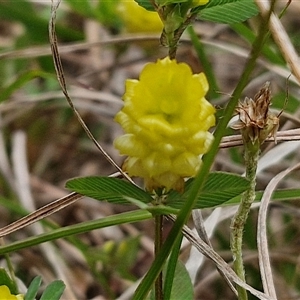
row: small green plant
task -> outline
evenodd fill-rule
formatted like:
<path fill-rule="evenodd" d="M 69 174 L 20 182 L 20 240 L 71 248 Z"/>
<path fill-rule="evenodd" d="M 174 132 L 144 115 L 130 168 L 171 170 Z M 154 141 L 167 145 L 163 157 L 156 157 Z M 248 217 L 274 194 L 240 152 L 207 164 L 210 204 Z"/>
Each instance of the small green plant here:
<path fill-rule="evenodd" d="M 10 277 L 7 273 L 6 270 L 1 268 L 0 271 L 0 293 L 1 299 L 6 300 L 35 300 L 39 290 L 42 281 L 41 277 L 35 277 L 29 285 L 25 295 L 18 293 L 18 289 L 15 282 Z M 62 281 L 56 280 L 51 283 L 46 287 L 45 287 L 43 292 L 40 297 L 41 300 L 45 300 L 49 299 L 54 300 L 59 300 L 64 291 L 65 285 Z"/>
<path fill-rule="evenodd" d="M 88 176 L 69 179 L 65 185 L 72 193 L 27 215 L 28 211 L 9 203 L 5 198 L 1 202 L 13 212 L 26 216 L 0 230 L 0 238 L 34 223 L 74 203 L 83 196 L 117 205 L 127 205 L 129 211 L 59 228 L 56 224 L 45 224 L 51 229 L 46 232 L 1 246 L 0 255 L 7 255 L 7 265 L 12 267 L 7 253 L 63 238 L 79 249 L 85 258 L 94 278 L 103 285 L 104 295 L 113 300 L 117 295 L 110 286 L 116 284 L 115 273 L 125 282 L 137 280 L 130 271 L 137 256 L 141 235 L 125 239 L 118 243 L 113 241 L 105 242 L 101 248 L 87 244 L 72 236 L 98 229 L 153 219 L 154 251 L 154 260 L 132 295 L 132 299 L 178 300 L 185 299 L 194 299 L 194 289 L 191 277 L 183 262 L 179 259 L 183 236 L 203 254 L 215 263 L 217 269 L 224 278 L 234 295 L 243 300 L 253 297 L 265 300 L 276 299 L 274 284 L 266 274 L 270 267 L 268 263 L 261 262 L 262 291 L 250 285 L 247 279 L 243 257 L 243 238 L 251 205 L 255 202 L 268 201 L 262 191 L 256 191 L 258 159 L 265 141 L 280 141 L 279 124 L 279 114 L 270 113 L 271 98 L 269 81 L 252 99 L 239 100 L 253 73 L 260 55 L 266 60 L 283 68 L 288 55 L 280 48 L 275 50 L 274 42 L 269 40 L 270 33 L 268 23 L 272 25 L 275 9 L 275 0 L 265 10 L 255 0 L 175 0 L 97 1 L 79 1 L 66 0 L 69 7 L 83 18 L 101 23 L 113 32 L 130 33 L 136 32 L 151 33 L 160 32 L 159 43 L 165 47 L 167 54 L 143 67 L 137 79 L 126 79 L 123 106 L 114 116 L 114 120 L 122 127 L 124 134 L 117 137 L 113 144 L 120 154 L 127 156 L 121 167 L 107 154 L 91 132 L 78 111 L 72 99 L 76 93 L 70 94 L 67 85 L 58 41 L 76 41 L 82 38 L 80 31 L 72 31 L 70 37 L 66 32 L 68 26 L 55 24 L 67 13 L 58 14 L 60 1 L 52 3 L 49 30 L 51 50 L 58 82 L 76 119 L 99 150 L 117 171 L 117 176 Z M 201 38 L 197 36 L 193 26 L 197 20 L 226 24 L 252 46 L 233 93 L 222 111 L 213 102 L 220 98 L 216 73 L 209 60 L 206 49 Z M 230 227 L 233 270 L 213 248 L 203 225 L 201 210 L 225 207 L 239 205 Z M 47 90 L 57 86 L 51 65 L 48 58 L 38 60 L 40 71 L 29 71 L 21 75 L 13 82 L 3 84 L 0 100 L 4 102 L 19 88 L 26 87 L 31 90 L 36 87 L 31 81 L 36 78 L 43 79 Z M 230 172 L 211 171 L 219 150 L 226 144 L 226 138 L 232 139 L 229 143 L 243 145 L 246 171 L 245 176 Z M 40 276 L 34 278 L 23 295 L 19 293 L 15 278 L 2 269 L 0 284 L 0 292 L 8 299 L 36 300 L 42 280 Z M 24 22 L 30 35 L 27 41 L 47 43 L 41 30 L 35 31 L 34 24 L 44 24 L 46 19 L 35 16 L 29 21 L 23 11 L 11 3 L 0 5 L 8 15 Z M 188 63 L 177 60 L 177 54 L 186 31 L 202 66 L 203 72 L 193 72 Z M 63 299 L 64 283 L 59 280 L 51 283 L 44 289 L 40 299 L 45 300 Z M 273 200 L 291 200 L 299 198 L 300 190 L 292 188 L 273 192 Z M 241 131 L 241 136 L 228 136 L 228 124 L 236 112 L 239 119 L 229 127 Z M 245 25 L 245 21 L 256 17 L 256 32 Z M 186 225 L 193 215 L 197 236 Z M 268 255 L 266 243 L 258 249 L 259 255 Z M 166 219 L 173 223 L 167 234 L 163 226 Z M 67 122 L 71 116 L 65 111 L 59 122 Z M 33 8 L 30 3 L 24 0 L 24 4 L 33 14 Z M 135 177 L 143 180 L 142 184 L 136 184 Z M 265 220 L 260 218 L 259 231 Z M 118 49 L 119 56 L 124 49 Z"/>

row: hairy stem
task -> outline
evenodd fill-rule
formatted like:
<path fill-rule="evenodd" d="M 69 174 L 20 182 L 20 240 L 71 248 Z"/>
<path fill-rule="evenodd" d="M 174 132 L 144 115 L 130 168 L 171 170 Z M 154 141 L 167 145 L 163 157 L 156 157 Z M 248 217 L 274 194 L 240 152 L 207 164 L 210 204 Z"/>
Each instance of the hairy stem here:
<path fill-rule="evenodd" d="M 244 193 L 238 210 L 232 220 L 231 227 L 231 250 L 233 255 L 234 263 L 234 269 L 237 275 L 245 282 L 245 273 L 242 255 L 243 232 L 245 224 L 252 204 L 255 199 L 256 174 L 257 166 L 260 150 L 260 145 L 258 140 L 253 144 L 249 141 L 245 146 L 245 155 L 246 173 L 246 177 L 250 182 L 250 186 L 248 190 Z M 237 285 L 238 297 L 239 300 L 246 300 L 248 299 L 246 290 L 243 288 Z"/>

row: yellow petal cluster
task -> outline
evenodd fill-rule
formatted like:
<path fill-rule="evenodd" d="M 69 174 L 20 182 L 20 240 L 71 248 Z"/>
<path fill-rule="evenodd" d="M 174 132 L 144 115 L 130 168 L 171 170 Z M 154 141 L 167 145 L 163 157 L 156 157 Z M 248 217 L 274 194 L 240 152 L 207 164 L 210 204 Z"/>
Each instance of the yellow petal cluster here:
<path fill-rule="evenodd" d="M 20 295 L 12 295 L 9 289 L 6 285 L 1 285 L 0 288 L 0 299 L 3 300 L 22 300 L 24 299 L 23 295 L 19 294 Z"/>
<path fill-rule="evenodd" d="M 203 73 L 193 75 L 189 66 L 167 57 L 154 63 L 147 64 L 141 72 L 139 80 L 126 80 L 126 92 L 123 97 L 124 105 L 121 111 L 117 113 L 115 119 L 123 128 L 126 133 L 115 140 L 114 145 L 122 155 L 127 155 L 123 168 L 131 176 L 138 176 L 144 178 L 146 187 L 150 191 L 160 188 L 182 190 L 185 177 L 190 177 L 196 174 L 201 164 L 201 155 L 207 152 L 213 139 L 212 134 L 207 130 L 215 124 L 215 108 L 204 98 L 209 88 L 206 78 Z"/>
<path fill-rule="evenodd" d="M 140 33 L 144 32 L 153 33 L 158 33 L 162 32 L 163 24 L 157 13 L 152 11 L 148 11 L 139 5 L 133 0 L 121 0 L 118 6 L 118 11 L 120 14 L 122 20 L 123 20 L 126 31 L 130 33 Z"/>

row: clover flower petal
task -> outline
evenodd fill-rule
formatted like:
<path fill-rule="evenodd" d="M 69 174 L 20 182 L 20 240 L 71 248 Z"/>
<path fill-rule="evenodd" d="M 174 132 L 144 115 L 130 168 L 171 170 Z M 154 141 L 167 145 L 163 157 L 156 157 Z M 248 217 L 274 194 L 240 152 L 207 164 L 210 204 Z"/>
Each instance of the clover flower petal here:
<path fill-rule="evenodd" d="M 16 295 L 11 294 L 10 290 L 9 289 L 6 285 L 1 285 L 0 288 L 0 294 L 1 298 L 0 299 L 3 300 L 22 300 L 24 299 L 23 295 L 20 294 Z"/>
<path fill-rule="evenodd" d="M 157 33 L 161 32 L 163 28 L 163 24 L 156 12 L 148 11 L 142 7 L 137 4 L 134 0 L 121 0 L 118 6 L 118 10 L 123 21 L 127 32 L 132 33 L 149 32 L 153 33 Z"/>
<path fill-rule="evenodd" d="M 124 163 L 123 168 L 131 176 L 138 176 L 144 178 L 146 188 L 151 191 L 160 188 L 182 190 L 185 177 L 195 176 L 201 165 L 201 156 L 208 151 L 213 139 L 212 134 L 207 130 L 215 124 L 215 109 L 205 98 L 208 88 L 208 84 L 204 73 L 193 74 L 189 66 L 167 57 L 154 63 L 147 64 L 141 72 L 139 80 L 127 80 L 125 86 L 126 90 L 123 97 L 124 105 L 121 111 L 117 113 L 115 120 L 123 127 L 125 134 L 119 137 L 114 141 L 114 145 L 122 155 L 128 156 Z"/>

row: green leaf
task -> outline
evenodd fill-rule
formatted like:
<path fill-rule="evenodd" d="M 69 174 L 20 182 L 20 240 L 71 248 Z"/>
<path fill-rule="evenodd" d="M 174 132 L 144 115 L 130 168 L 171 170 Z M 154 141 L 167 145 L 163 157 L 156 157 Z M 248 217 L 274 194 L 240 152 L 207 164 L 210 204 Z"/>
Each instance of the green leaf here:
<path fill-rule="evenodd" d="M 219 172 L 214 172 L 209 174 L 208 178 L 205 183 L 201 193 L 197 199 L 194 209 L 199 208 L 208 208 L 218 206 L 222 204 L 239 195 L 249 188 L 249 181 L 245 178 L 241 176 L 229 173 Z M 170 193 L 166 201 L 166 204 L 172 207 L 177 208 L 181 208 L 185 200 L 187 199 L 191 185 L 192 185 L 193 179 L 191 179 L 186 182 L 185 191 L 183 195 L 181 195 L 174 191 Z"/>
<path fill-rule="evenodd" d="M 276 190 L 272 195 L 272 201 L 282 201 L 295 200 L 299 200 L 300 198 L 300 189 L 282 189 L 280 190 Z M 235 205 L 240 203 L 241 199 L 241 195 L 240 195 L 238 196 L 237 196 L 224 203 L 223 206 L 231 205 Z M 256 194 L 255 202 L 260 202 L 264 191 L 257 191 Z"/>
<path fill-rule="evenodd" d="M 32 281 L 29 286 L 25 296 L 24 299 L 25 300 L 35 300 L 36 298 L 37 293 L 42 281 L 41 276 L 36 276 Z"/>
<path fill-rule="evenodd" d="M 157 4 L 161 5 L 162 6 L 173 4 L 184 3 L 184 2 L 188 2 L 190 0 L 156 0 Z"/>
<path fill-rule="evenodd" d="M 136 2 L 142 7 L 149 11 L 155 11 L 155 10 L 150 0 L 135 0 L 135 2 Z"/>
<path fill-rule="evenodd" d="M 2 285 L 6 285 L 9 289 L 12 294 L 18 294 L 18 291 L 15 283 L 10 277 L 7 272 L 4 268 L 0 268 L 0 286 Z"/>
<path fill-rule="evenodd" d="M 0 255 L 11 252 L 17 251 L 21 249 L 27 248 L 46 242 L 57 239 L 66 237 L 71 235 L 85 233 L 93 230 L 121 224 L 131 223 L 138 222 L 150 219 L 154 216 L 148 211 L 144 210 L 129 211 L 131 212 L 120 213 L 103 218 L 84 222 L 56 229 L 50 231 L 36 236 L 32 236 L 27 238 L 16 241 L 4 246 L 0 246 Z"/>
<path fill-rule="evenodd" d="M 60 280 L 56 280 L 49 284 L 46 288 L 40 299 L 41 300 L 59 300 L 65 288 L 65 284 Z"/>
<path fill-rule="evenodd" d="M 183 236 L 182 233 L 178 238 L 173 247 L 168 260 L 165 272 L 164 284 L 163 288 L 163 292 L 165 299 L 171 299 L 172 291 L 173 289 L 174 279 L 178 272 L 176 266 L 177 268 L 180 253 Z M 191 282 L 190 278 L 189 277 L 189 282 Z M 191 294 L 192 296 L 193 294 L 193 290 Z"/>
<path fill-rule="evenodd" d="M 169 259 L 165 267 L 164 265 L 163 271 L 164 279 L 164 283 L 171 280 L 167 277 L 172 275 L 167 271 L 174 268 L 174 274 L 172 279 L 173 283 L 171 287 L 170 296 L 168 292 L 168 295 L 163 299 L 175 300 L 179 299 L 190 300 L 194 300 L 194 289 L 189 275 L 184 264 L 180 260 L 176 260 L 174 265 L 170 265 L 170 261 Z M 154 300 L 156 299 L 154 289 L 152 289 L 151 294 L 147 299 Z M 164 293 L 166 288 L 164 284 Z"/>
<path fill-rule="evenodd" d="M 21 75 L 14 81 L 7 86 L 0 90 L 0 103 L 5 100 L 8 100 L 11 95 L 17 90 L 19 89 L 30 81 L 35 78 L 55 78 L 52 74 L 48 73 L 38 70 L 33 70 L 26 72 Z"/>
<path fill-rule="evenodd" d="M 153 200 L 150 194 L 146 192 L 138 187 L 126 181 L 117 178 L 107 177 L 101 177 L 93 176 L 91 177 L 77 178 L 69 180 L 66 184 L 66 188 L 81 194 L 101 201 L 105 200 L 112 203 L 119 204 L 128 204 L 132 202 L 127 199 L 129 198 L 136 199 L 145 203 L 149 203 Z"/>
<path fill-rule="evenodd" d="M 256 5 L 253 0 L 211 0 L 208 4 L 202 7 L 200 5 L 199 10 L 200 10 L 198 16 L 200 19 L 220 23 L 231 24 L 238 23 L 242 22 L 258 14 L 258 9 Z"/>
<path fill-rule="evenodd" d="M 189 275 L 184 265 L 181 261 L 177 261 L 175 272 L 175 273 L 171 295 L 170 299 L 176 299 L 193 300 L 194 298 L 194 291 L 192 283 Z"/>

